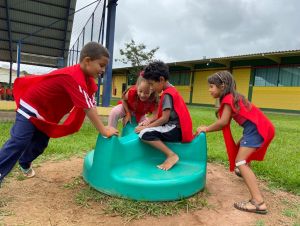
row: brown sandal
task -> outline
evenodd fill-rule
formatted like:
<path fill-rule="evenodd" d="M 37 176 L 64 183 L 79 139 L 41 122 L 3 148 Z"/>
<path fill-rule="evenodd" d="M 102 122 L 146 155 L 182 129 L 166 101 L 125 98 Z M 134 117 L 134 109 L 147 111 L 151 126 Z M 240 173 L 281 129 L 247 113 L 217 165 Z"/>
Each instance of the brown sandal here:
<path fill-rule="evenodd" d="M 253 200 L 245 201 L 234 203 L 234 207 L 237 209 L 242 211 L 255 213 L 260 214 L 267 214 L 267 209 L 263 210 L 260 209 L 260 206 L 264 204 L 264 201 L 260 202 L 262 203 L 257 203 L 252 199 Z M 252 205 L 256 207 L 255 209 L 250 209 L 245 206 L 249 203 L 253 204 Z"/>

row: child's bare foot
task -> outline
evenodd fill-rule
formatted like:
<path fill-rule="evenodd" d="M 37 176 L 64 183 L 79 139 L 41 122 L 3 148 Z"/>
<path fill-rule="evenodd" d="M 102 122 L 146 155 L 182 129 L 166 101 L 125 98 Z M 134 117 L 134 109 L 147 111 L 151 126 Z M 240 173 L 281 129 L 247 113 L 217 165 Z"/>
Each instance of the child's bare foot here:
<path fill-rule="evenodd" d="M 174 155 L 167 157 L 167 159 L 161 164 L 156 166 L 159 168 L 163 170 L 169 170 L 171 168 L 178 162 L 179 158 L 175 153 Z"/>

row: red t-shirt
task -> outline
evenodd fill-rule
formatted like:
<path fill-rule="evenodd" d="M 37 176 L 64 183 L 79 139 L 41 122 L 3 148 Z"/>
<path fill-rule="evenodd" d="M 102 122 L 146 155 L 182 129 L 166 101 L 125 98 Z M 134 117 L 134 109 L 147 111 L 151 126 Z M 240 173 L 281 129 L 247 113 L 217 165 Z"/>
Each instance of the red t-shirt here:
<path fill-rule="evenodd" d="M 91 108 L 95 106 L 95 101 L 94 96 L 89 96 L 78 84 L 71 76 L 67 75 L 61 75 L 54 77 L 50 77 L 39 82 L 37 86 L 28 90 L 21 99 L 37 110 L 39 114 L 43 117 L 48 121 L 56 123 L 60 121 L 63 116 L 71 111 L 74 106 L 84 109 Z"/>

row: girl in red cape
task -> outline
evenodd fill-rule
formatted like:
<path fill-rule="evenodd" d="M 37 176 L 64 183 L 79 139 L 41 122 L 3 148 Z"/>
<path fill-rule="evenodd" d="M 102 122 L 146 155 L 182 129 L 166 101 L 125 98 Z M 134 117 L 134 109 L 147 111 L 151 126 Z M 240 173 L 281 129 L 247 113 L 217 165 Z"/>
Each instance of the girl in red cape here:
<path fill-rule="evenodd" d="M 192 127 L 192 121 L 187 106 L 177 90 L 169 82 L 169 70 L 167 65 L 161 61 L 155 61 L 146 66 L 144 72 L 144 77 L 149 83 L 152 89 L 158 94 L 162 93 L 158 107 L 158 114 L 156 119 L 148 125 L 141 125 L 136 128 L 136 131 L 139 135 L 142 141 L 156 148 L 165 154 L 167 158 L 163 163 L 157 166 L 159 168 L 163 170 L 170 170 L 179 160 L 179 156 L 166 146 L 162 141 L 175 142 L 190 142 L 193 140 Z"/>
<path fill-rule="evenodd" d="M 109 54 L 106 48 L 95 42 L 90 42 L 83 47 L 80 54 L 80 63 L 76 65 L 56 70 L 48 74 L 41 76 L 28 76 L 16 79 L 14 85 L 14 95 L 17 107 L 17 110 L 15 123 L 10 132 L 11 137 L 3 146 L 0 150 L 0 184 L 3 179 L 12 169 L 18 160 L 20 168 L 24 175 L 29 178 L 35 176 L 31 163 L 35 159 L 46 149 L 50 137 L 55 138 L 65 136 L 76 132 L 80 129 L 86 114 L 101 135 L 108 137 L 119 133 L 115 128 L 105 127 L 98 115 L 95 105 L 94 93 L 96 92 L 97 88 L 94 80 L 105 71 L 106 66 L 109 60 Z M 61 119 L 66 115 L 69 115 L 64 122 L 60 123 Z"/>
<path fill-rule="evenodd" d="M 131 117 L 134 116 L 136 120 L 139 125 L 149 125 L 156 118 L 158 103 L 158 97 L 157 93 L 152 90 L 147 80 L 143 78 L 143 72 L 141 72 L 139 76 L 135 85 L 126 90 L 123 94 L 122 99 L 117 106 L 114 107 L 110 113 L 108 120 L 108 125 L 117 128 L 118 119 L 123 118 L 123 127 L 129 122 L 131 123 Z M 152 112 L 152 116 L 148 118 L 145 115 Z"/>
<path fill-rule="evenodd" d="M 235 82 L 230 72 L 226 71 L 221 71 L 211 75 L 208 79 L 209 87 L 209 91 L 213 98 L 220 98 L 220 107 L 217 112 L 218 120 L 214 123 L 208 126 L 200 126 L 197 130 L 197 135 L 201 132 L 207 133 L 222 130 L 225 142 L 230 165 L 230 169 L 232 172 L 236 166 L 238 168 L 249 190 L 251 197 L 249 201 L 238 202 L 234 203 L 234 207 L 242 211 L 251 212 L 262 214 L 267 214 L 267 208 L 257 184 L 256 178 L 248 163 L 253 160 L 263 161 L 267 148 L 275 135 L 275 131 L 274 127 L 268 118 L 255 106 L 251 103 L 242 95 L 237 92 Z M 239 142 L 236 144 L 233 139 L 230 128 L 230 123 L 232 118 L 241 126 L 243 127 L 243 135 Z"/>

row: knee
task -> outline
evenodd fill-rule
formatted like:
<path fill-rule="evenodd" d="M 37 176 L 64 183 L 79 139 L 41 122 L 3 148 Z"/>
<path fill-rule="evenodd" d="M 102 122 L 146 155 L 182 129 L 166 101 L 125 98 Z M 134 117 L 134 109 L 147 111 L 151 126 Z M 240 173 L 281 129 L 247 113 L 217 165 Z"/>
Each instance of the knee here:
<path fill-rule="evenodd" d="M 44 151 L 48 146 L 48 142 L 42 142 L 37 145 L 36 146 L 36 151 L 40 153 L 43 153 Z"/>

